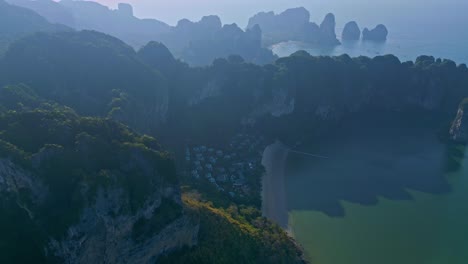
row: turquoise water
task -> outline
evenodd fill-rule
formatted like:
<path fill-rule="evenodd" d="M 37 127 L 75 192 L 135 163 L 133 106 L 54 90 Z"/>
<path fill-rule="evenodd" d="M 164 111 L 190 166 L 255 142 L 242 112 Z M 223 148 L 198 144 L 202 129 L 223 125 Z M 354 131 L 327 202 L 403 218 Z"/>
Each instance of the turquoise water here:
<path fill-rule="evenodd" d="M 304 50 L 308 52 L 312 55 L 335 56 L 347 54 L 352 57 L 363 56 L 373 57 L 381 55 L 392 54 L 400 58 L 401 61 L 415 60 L 419 55 L 430 55 L 439 58 L 451 59 L 458 63 L 468 63 L 468 40 L 464 38 L 456 40 L 446 40 L 434 39 L 429 41 L 427 40 L 414 39 L 403 37 L 391 38 L 384 43 L 366 42 L 361 41 L 344 43 L 335 47 L 319 47 L 304 43 L 298 42 L 285 42 L 277 44 L 271 47 L 272 51 L 280 57 L 288 56 L 293 53 L 299 50 Z"/>
<path fill-rule="evenodd" d="M 322 140 L 320 144 L 312 145 L 306 150 L 326 155 L 332 158 L 323 162 L 299 156 L 290 156 L 287 167 L 286 182 L 290 229 L 299 243 L 304 247 L 308 259 L 319 264 L 468 264 L 468 157 L 462 155 L 466 150 L 461 146 L 450 148 L 440 142 L 430 128 L 420 127 L 391 123 L 386 125 L 376 124 L 376 127 L 354 126 Z M 447 166 L 448 157 L 458 159 L 462 166 L 456 169 Z"/>

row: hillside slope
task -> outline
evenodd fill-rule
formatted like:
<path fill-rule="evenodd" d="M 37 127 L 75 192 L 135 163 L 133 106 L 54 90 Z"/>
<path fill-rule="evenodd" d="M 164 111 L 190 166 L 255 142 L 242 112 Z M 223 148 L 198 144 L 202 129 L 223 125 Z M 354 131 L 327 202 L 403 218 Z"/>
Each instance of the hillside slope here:
<path fill-rule="evenodd" d="M 0 0 L 0 55 L 4 53 L 12 42 L 20 38 L 35 32 L 46 32 L 65 31 L 70 29 L 65 26 L 52 24 L 47 21 L 47 20 L 31 10 L 11 5 L 2 0 Z"/>
<path fill-rule="evenodd" d="M 116 38 L 100 33 L 92 31 L 83 31 L 79 32 L 63 32 L 51 34 L 40 33 L 25 38 L 14 43 L 0 62 L 0 70 L 3 74 L 4 80 L 0 79 L 0 83 L 7 84 L 25 83 L 43 97 L 71 107 L 80 114 L 107 117 L 111 117 L 141 131 L 148 132 L 155 129 L 164 122 L 166 116 L 168 95 L 167 85 L 163 77 L 156 71 L 147 66 L 138 59 L 134 50 Z"/>

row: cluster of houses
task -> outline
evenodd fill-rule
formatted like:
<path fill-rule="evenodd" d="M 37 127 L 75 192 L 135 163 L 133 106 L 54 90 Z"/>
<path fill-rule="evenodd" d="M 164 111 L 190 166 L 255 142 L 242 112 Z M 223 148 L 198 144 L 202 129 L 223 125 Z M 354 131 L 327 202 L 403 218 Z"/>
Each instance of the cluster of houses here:
<path fill-rule="evenodd" d="M 261 156 L 265 146 L 263 138 L 246 134 L 237 134 L 226 147 L 218 148 L 201 145 L 187 147 L 185 151 L 185 160 L 187 167 L 187 172 L 193 178 L 202 184 L 209 183 L 219 191 L 228 193 L 232 197 L 243 197 L 250 194 L 253 186 L 249 183 L 254 182 L 259 177 L 258 172 L 261 167 Z"/>

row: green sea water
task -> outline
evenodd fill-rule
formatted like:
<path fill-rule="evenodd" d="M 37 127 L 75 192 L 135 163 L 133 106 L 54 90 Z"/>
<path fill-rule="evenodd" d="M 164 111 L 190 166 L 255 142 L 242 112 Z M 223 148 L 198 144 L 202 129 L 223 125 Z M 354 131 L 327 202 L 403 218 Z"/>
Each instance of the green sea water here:
<path fill-rule="evenodd" d="M 408 133 L 400 131 L 398 135 L 393 132 L 372 138 L 373 131 L 356 138 L 352 135 L 343 139 L 330 141 L 331 147 L 318 148 L 332 158 L 328 161 L 314 161 L 299 157 L 291 157 L 287 169 L 287 196 L 289 211 L 289 223 L 290 229 L 297 241 L 304 247 L 307 258 L 313 263 L 328 264 L 468 264 L 468 158 L 459 156 L 461 167 L 455 171 L 447 172 L 443 159 L 448 155 L 436 137 L 425 136 L 418 130 L 407 129 Z M 376 200 L 369 204 L 352 201 L 354 196 L 359 197 L 379 186 L 406 186 L 391 183 L 392 175 L 411 178 L 405 189 L 409 198 L 405 199 L 384 198 L 389 196 L 390 190 L 376 192 Z M 330 197 L 340 197 L 344 198 L 337 201 L 343 208 L 343 215 L 333 216 L 315 207 L 308 210 L 306 200 L 313 199 L 325 204 L 330 203 Z M 440 176 L 450 188 L 446 191 L 435 192 L 437 185 L 421 183 L 425 178 Z M 390 176 L 373 180 L 380 173 Z M 423 191 L 412 190 L 411 186 L 416 186 Z M 459 151 L 465 151 L 464 147 L 459 147 Z M 377 146 L 375 142 L 384 142 Z M 345 189 L 354 188 L 354 192 Z"/>

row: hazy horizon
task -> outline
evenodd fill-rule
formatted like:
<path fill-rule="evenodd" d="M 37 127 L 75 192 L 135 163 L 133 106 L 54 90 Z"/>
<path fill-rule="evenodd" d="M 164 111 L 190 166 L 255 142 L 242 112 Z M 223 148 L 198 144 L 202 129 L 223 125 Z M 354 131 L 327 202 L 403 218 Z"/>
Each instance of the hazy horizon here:
<path fill-rule="evenodd" d="M 468 1 L 458 0 L 448 0 L 444 1 L 432 0 L 416 0 L 412 1 L 394 0 L 375 1 L 369 0 L 332 0 L 328 1 L 322 0 L 311 1 L 307 0 L 277 0 L 273 1 L 259 0 L 254 2 L 245 0 L 229 1 L 202 0 L 198 1 L 175 0 L 168 2 L 145 0 L 95 0 L 114 9 L 119 2 L 127 2 L 133 5 L 136 16 L 142 18 L 154 18 L 174 26 L 179 20 L 185 18 L 195 21 L 206 15 L 216 15 L 220 16 L 224 24 L 235 23 L 244 28 L 250 17 L 261 11 L 274 11 L 278 13 L 290 8 L 302 6 L 308 9 L 311 14 L 311 21 L 320 22 L 327 13 L 335 13 L 337 22 L 337 27 L 341 28 L 347 21 L 356 20 L 361 27 L 372 27 L 381 23 L 386 24 L 391 32 L 401 35 L 411 34 L 420 37 L 424 36 L 427 32 L 436 33 L 443 36 L 452 37 L 467 33 L 462 30 L 462 25 L 468 24 L 464 10 L 468 7 Z"/>

